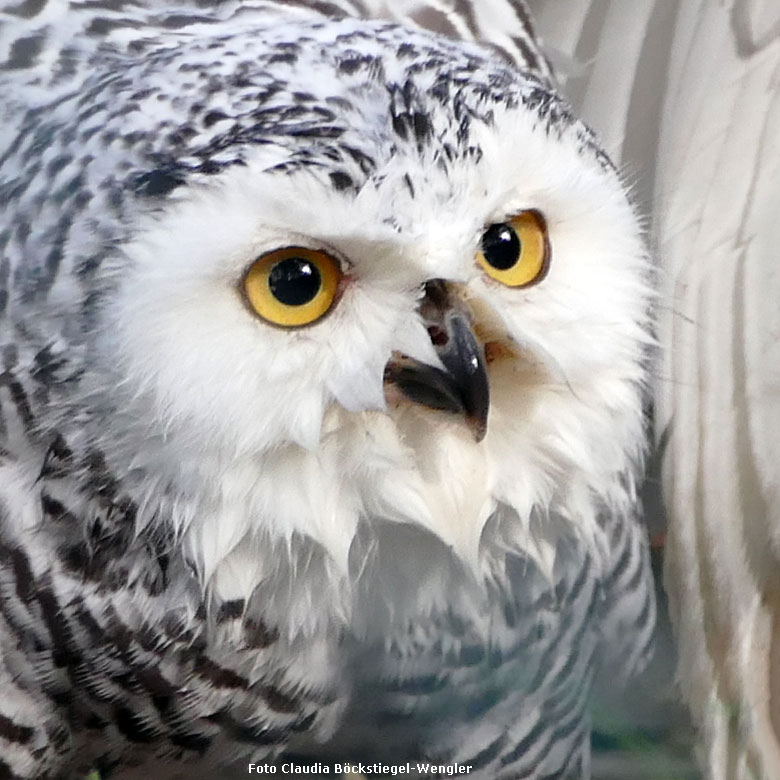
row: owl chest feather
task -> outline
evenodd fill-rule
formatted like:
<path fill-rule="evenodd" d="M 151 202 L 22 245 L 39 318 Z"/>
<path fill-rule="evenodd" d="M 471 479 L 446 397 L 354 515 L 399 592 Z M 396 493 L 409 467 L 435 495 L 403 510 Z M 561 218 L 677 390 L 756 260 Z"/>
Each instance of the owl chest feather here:
<path fill-rule="evenodd" d="M 217 762 L 226 739 L 235 755 L 273 754 L 291 739 L 300 751 L 336 759 L 363 746 L 369 752 L 381 733 L 412 759 L 420 738 L 454 759 L 469 756 L 469 740 L 451 741 L 466 722 L 500 722 L 519 702 L 544 701 L 552 685 L 568 690 L 572 680 L 587 680 L 594 639 L 571 615 L 587 615 L 598 588 L 591 570 L 577 583 L 562 565 L 550 581 L 531 560 L 495 551 L 481 581 L 447 543 L 423 527 L 370 517 L 358 526 L 348 561 L 350 580 L 339 580 L 322 548 L 297 538 L 286 545 L 247 546 L 261 574 L 246 597 L 227 598 L 227 588 L 246 574 L 233 556 L 231 577 L 215 570 L 212 583 L 204 584 L 182 551 L 136 526 L 138 507 L 122 498 L 99 462 L 93 463 L 92 484 L 102 488 L 87 499 L 67 478 L 67 456 L 51 453 L 33 494 L 37 499 L 9 509 L 19 516 L 31 513 L 37 532 L 23 522 L 4 540 L 3 555 L 14 564 L 3 569 L 6 614 L 11 633 L 37 660 L 24 674 L 24 683 L 45 699 L 68 703 L 68 727 L 84 739 L 80 768 L 86 770 L 113 754 L 125 762 L 147 760 L 149 749 L 167 752 L 173 744 L 182 756 Z M 553 646 L 570 635 L 578 639 L 575 667 L 544 666 Z"/>

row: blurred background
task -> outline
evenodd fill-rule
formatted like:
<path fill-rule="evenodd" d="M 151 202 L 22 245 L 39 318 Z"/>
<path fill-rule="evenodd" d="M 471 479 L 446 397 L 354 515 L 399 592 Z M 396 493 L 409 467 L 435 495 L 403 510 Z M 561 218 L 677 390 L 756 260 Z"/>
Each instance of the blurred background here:
<path fill-rule="evenodd" d="M 780 272 L 777 260 L 780 224 L 780 2 L 772 0 L 527 0 L 548 55 L 577 114 L 592 126 L 631 187 L 658 270 L 658 343 L 650 415 L 657 443 L 644 493 L 661 609 L 656 660 L 625 698 L 610 696 L 608 679 L 596 704 L 593 778 L 698 778 L 691 721 L 679 701 L 682 686 L 702 729 L 697 750 L 711 780 L 780 777 L 778 686 L 780 622 L 777 576 L 780 520 Z M 669 623 L 669 613 L 678 627 L 677 660 Z"/>

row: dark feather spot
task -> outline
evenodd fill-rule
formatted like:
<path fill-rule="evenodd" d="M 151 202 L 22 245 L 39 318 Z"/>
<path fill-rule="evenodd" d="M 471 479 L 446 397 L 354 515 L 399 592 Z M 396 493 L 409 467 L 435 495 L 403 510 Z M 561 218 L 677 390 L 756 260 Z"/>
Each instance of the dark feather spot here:
<path fill-rule="evenodd" d="M 194 672 L 217 688 L 249 689 L 249 684 L 247 680 L 235 672 L 220 666 L 210 659 L 202 655 L 196 663 L 194 668 Z"/>
<path fill-rule="evenodd" d="M 228 116 L 223 112 L 219 110 L 214 110 L 209 112 L 204 116 L 203 121 L 204 126 L 208 128 L 220 121 L 228 118 Z"/>
<path fill-rule="evenodd" d="M 0 736 L 9 742 L 20 744 L 28 744 L 34 735 L 34 728 L 27 726 L 23 726 L 18 724 L 1 714 L 0 715 Z"/>
<path fill-rule="evenodd" d="M 56 156 L 46 167 L 46 172 L 49 177 L 53 178 L 63 169 L 72 162 L 73 158 L 72 155 L 66 153 Z"/>
<path fill-rule="evenodd" d="M 471 645 L 462 648 L 458 656 L 459 663 L 464 666 L 473 666 L 481 663 L 486 657 L 485 649 L 478 645 Z"/>
<path fill-rule="evenodd" d="M 133 188 L 137 195 L 148 197 L 162 196 L 167 194 L 186 182 L 181 173 L 172 169 L 156 169 L 137 176 L 133 183 Z"/>
<path fill-rule="evenodd" d="M 47 4 L 48 0 L 26 0 L 18 5 L 4 9 L 9 13 L 25 18 L 33 18 L 41 12 Z"/>
<path fill-rule="evenodd" d="M 158 710 L 162 711 L 161 706 L 164 700 L 170 701 L 173 696 L 177 693 L 177 688 L 164 678 L 158 669 L 154 667 L 136 668 L 136 676 L 138 681 L 143 687 L 147 691 L 158 701 L 156 705 Z"/>
<path fill-rule="evenodd" d="M 250 620 L 246 620 L 245 629 L 245 637 L 247 645 L 254 648 L 261 649 L 266 647 L 277 641 L 279 637 L 279 631 L 275 628 L 271 629 L 261 620 Z"/>
<path fill-rule="evenodd" d="M 26 392 L 21 383 L 13 380 L 7 383 L 7 386 L 18 413 L 27 431 L 31 431 L 33 427 L 33 415 Z M 0 376 L 1 381 L 3 376 Z"/>
<path fill-rule="evenodd" d="M 297 60 L 297 55 L 292 52 L 283 52 L 272 55 L 268 60 L 268 64 L 277 63 L 294 64 Z"/>
<path fill-rule="evenodd" d="M 71 545 L 65 545 L 58 550 L 59 556 L 65 568 L 74 573 L 81 573 L 85 572 L 90 562 L 90 558 L 89 551 L 86 544 L 83 542 Z"/>
<path fill-rule="evenodd" d="M 216 620 L 217 623 L 222 623 L 241 618 L 244 609 L 245 603 L 244 599 L 233 599 L 222 603 L 217 611 Z"/>
<path fill-rule="evenodd" d="M 419 112 L 415 112 L 412 117 L 412 124 L 415 136 L 420 143 L 428 140 L 432 133 L 432 126 L 430 120 L 426 114 Z"/>
<path fill-rule="evenodd" d="M 393 115 L 391 121 L 394 132 L 405 141 L 408 137 L 408 131 L 406 117 L 402 115 Z"/>
<path fill-rule="evenodd" d="M 219 173 L 222 169 L 224 167 L 217 162 L 212 160 L 206 160 L 197 167 L 198 172 L 203 173 L 201 174 L 211 175 Z"/>
<path fill-rule="evenodd" d="M 308 731 L 312 726 L 316 718 L 316 713 L 313 712 L 302 718 L 297 719 L 291 727 L 291 730 L 299 733 Z"/>
<path fill-rule="evenodd" d="M 102 719 L 94 713 L 90 712 L 81 719 L 80 723 L 85 729 L 101 731 L 109 725 L 108 722 Z"/>
<path fill-rule="evenodd" d="M 339 68 L 340 72 L 350 75 L 354 73 L 365 64 L 365 59 L 358 57 L 343 59 L 339 64 Z"/>
<path fill-rule="evenodd" d="M 72 652 L 73 638 L 69 623 L 54 593 L 49 586 L 39 586 L 36 595 L 41 608 L 41 614 L 49 632 L 54 650 L 51 657 L 57 667 L 76 666 L 79 660 Z"/>
<path fill-rule="evenodd" d="M 262 695 L 271 710 L 281 713 L 292 713 L 298 711 L 300 704 L 295 698 L 284 694 L 276 686 L 263 686 L 261 690 Z"/>
<path fill-rule="evenodd" d="M 16 593 L 20 600 L 25 604 L 30 604 L 35 595 L 36 582 L 31 569 L 29 561 L 24 551 L 19 548 L 12 548 L 9 553 L 16 584 Z"/>
<path fill-rule="evenodd" d="M 113 20 L 103 17 L 97 17 L 91 21 L 86 30 L 86 34 L 100 37 L 108 35 L 113 29 L 120 29 L 138 27 L 138 23 L 126 18 L 118 20 Z"/>
<path fill-rule="evenodd" d="M 210 17 L 193 14 L 180 14 L 174 13 L 164 18 L 163 25 L 168 29 L 178 29 L 200 23 L 209 23 L 213 21 Z"/>
<path fill-rule="evenodd" d="M 118 730 L 132 742 L 139 743 L 149 743 L 155 740 L 155 733 L 138 715 L 127 708 L 122 706 L 116 706 L 114 709 L 114 722 Z"/>
<path fill-rule="evenodd" d="M 44 34 L 38 34 L 23 38 L 18 39 L 12 44 L 9 57 L 4 67 L 9 70 L 29 68 L 34 65 L 40 52 L 41 52 L 45 38 Z"/>
<path fill-rule="evenodd" d="M 41 505 L 44 516 L 47 520 L 62 521 L 60 520 L 68 521 L 74 519 L 67 510 L 63 504 L 53 497 L 46 493 L 42 493 L 41 498 Z"/>
<path fill-rule="evenodd" d="M 7 780 L 25 780 L 21 775 L 17 775 L 16 772 L 11 772 L 11 767 L 7 764 L 0 757 L 0 777 L 7 778 Z"/>
<path fill-rule="evenodd" d="M 346 173 L 342 171 L 335 171 L 330 173 L 330 180 L 337 191 L 342 191 L 354 186 L 354 183 L 351 177 Z"/>

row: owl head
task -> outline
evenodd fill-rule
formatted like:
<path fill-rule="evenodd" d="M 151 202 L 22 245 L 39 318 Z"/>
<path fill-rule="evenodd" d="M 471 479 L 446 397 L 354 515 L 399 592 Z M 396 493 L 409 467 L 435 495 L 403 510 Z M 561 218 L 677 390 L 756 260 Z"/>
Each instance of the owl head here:
<path fill-rule="evenodd" d="M 93 281 L 79 424 L 138 505 L 138 523 L 165 523 L 202 577 L 224 591 L 249 592 L 262 576 L 250 547 L 306 539 L 323 550 L 336 571 L 346 571 L 359 527 L 390 523 L 420 528 L 477 569 L 500 534 L 501 542 L 543 558 L 550 517 L 562 518 L 586 537 L 596 532 L 598 511 L 605 506 L 622 508 L 631 500 L 632 473 L 642 451 L 641 389 L 648 324 L 647 261 L 636 219 L 619 176 L 589 132 L 543 84 L 504 65 L 486 50 L 386 24 L 346 20 L 324 24 L 302 22 L 255 29 L 249 24 L 222 36 L 164 39 L 100 93 L 117 118 L 96 129 L 90 142 L 102 143 L 103 156 L 90 175 L 122 170 L 121 197 L 104 196 L 122 226 Z"/>

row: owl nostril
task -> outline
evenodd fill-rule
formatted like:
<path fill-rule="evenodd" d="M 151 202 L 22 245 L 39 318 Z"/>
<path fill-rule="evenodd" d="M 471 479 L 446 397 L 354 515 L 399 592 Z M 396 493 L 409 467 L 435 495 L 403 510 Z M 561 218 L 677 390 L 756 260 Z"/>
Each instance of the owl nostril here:
<path fill-rule="evenodd" d="M 430 325 L 427 329 L 432 344 L 436 346 L 444 346 L 449 342 L 449 337 L 446 331 L 437 325 Z"/>

